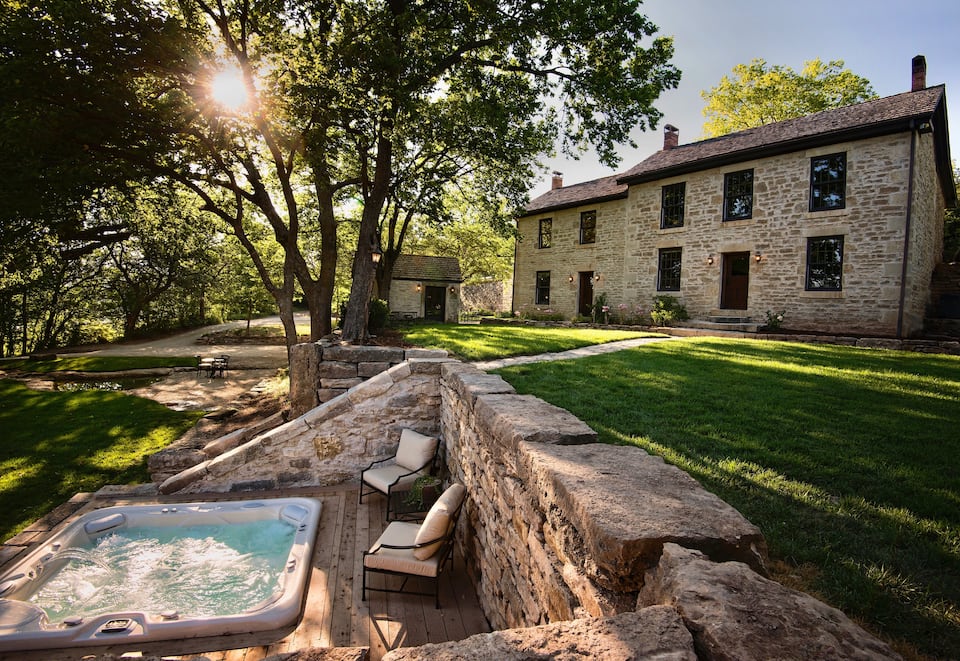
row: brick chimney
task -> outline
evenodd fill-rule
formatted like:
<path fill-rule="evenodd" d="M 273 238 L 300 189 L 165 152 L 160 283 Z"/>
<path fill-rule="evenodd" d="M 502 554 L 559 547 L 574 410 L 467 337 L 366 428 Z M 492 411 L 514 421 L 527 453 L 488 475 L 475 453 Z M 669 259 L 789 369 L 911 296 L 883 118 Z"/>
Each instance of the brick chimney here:
<path fill-rule="evenodd" d="M 563 174 L 557 170 L 552 173 L 552 190 L 562 188 L 563 186 Z"/>
<path fill-rule="evenodd" d="M 926 88 L 926 63 L 924 55 L 917 55 L 912 60 L 912 84 L 911 91 L 919 91 Z"/>
<path fill-rule="evenodd" d="M 664 133 L 663 150 L 667 150 L 675 148 L 678 146 L 679 136 L 679 129 L 673 125 L 667 124 L 664 127 Z"/>

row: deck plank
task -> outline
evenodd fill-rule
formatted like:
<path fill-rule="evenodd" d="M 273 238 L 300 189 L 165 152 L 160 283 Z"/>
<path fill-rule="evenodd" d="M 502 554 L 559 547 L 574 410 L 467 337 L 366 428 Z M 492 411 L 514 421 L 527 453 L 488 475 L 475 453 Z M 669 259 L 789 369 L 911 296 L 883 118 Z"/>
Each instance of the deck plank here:
<path fill-rule="evenodd" d="M 385 499 L 375 494 L 359 505 L 357 487 L 341 486 L 324 488 L 295 489 L 259 494 L 255 498 L 284 497 L 313 497 L 321 500 L 323 505 L 303 617 L 296 630 L 281 640 L 262 645 L 263 636 L 252 634 L 214 638 L 207 644 L 211 651 L 177 657 L 166 654 L 163 658 L 193 661 L 260 661 L 270 656 L 312 647 L 368 647 L 370 661 L 378 661 L 391 648 L 458 639 L 489 630 L 489 626 L 480 608 L 458 549 L 453 568 L 441 581 L 441 609 L 435 609 L 433 597 L 369 592 L 367 601 L 362 601 L 362 552 L 370 547 L 385 529 Z M 116 504 L 121 500 L 128 503 L 205 501 L 251 498 L 251 494 L 193 494 L 188 497 L 130 498 L 119 497 L 86 502 L 84 509 Z M 47 660 L 61 657 L 48 653 L 35 658 Z M 429 588 L 422 580 L 418 589 Z M 374 576 L 376 580 L 395 577 Z M 64 659 L 72 655 L 64 652 Z"/>

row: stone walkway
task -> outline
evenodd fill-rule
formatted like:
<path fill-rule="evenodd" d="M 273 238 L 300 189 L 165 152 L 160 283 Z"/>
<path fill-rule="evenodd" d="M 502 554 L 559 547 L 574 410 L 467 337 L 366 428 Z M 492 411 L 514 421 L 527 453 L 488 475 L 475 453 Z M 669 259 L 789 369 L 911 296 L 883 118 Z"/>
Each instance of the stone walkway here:
<path fill-rule="evenodd" d="M 519 356 L 487 361 L 478 361 L 471 364 L 482 370 L 487 371 L 509 366 L 559 360 L 568 360 L 619 351 L 653 343 L 676 339 L 671 336 L 663 337 L 643 337 L 588 346 L 561 352 L 524 356 Z"/>

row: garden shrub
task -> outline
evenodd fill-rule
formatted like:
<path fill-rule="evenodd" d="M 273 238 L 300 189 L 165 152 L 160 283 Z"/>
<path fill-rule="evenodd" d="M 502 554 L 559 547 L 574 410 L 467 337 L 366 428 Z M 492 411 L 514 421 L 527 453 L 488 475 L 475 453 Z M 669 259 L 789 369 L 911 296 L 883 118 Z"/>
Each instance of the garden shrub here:
<path fill-rule="evenodd" d="M 683 321 L 690 318 L 684 305 L 679 302 L 675 297 L 667 295 L 654 296 L 654 305 L 650 312 L 650 316 L 654 324 L 660 326 L 668 326 L 677 321 Z"/>

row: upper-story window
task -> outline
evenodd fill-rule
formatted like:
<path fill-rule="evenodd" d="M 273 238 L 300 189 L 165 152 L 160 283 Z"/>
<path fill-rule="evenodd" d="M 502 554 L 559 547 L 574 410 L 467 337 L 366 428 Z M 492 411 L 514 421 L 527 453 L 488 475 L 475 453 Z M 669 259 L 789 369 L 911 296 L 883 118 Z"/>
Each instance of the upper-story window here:
<path fill-rule="evenodd" d="M 536 271 L 535 294 L 535 304 L 540 305 L 549 305 L 550 301 L 550 271 Z"/>
<path fill-rule="evenodd" d="M 539 220 L 538 248 L 550 248 L 552 243 L 552 219 L 548 218 Z"/>
<path fill-rule="evenodd" d="M 726 174 L 724 178 L 724 199 L 723 220 L 727 221 L 748 219 L 752 218 L 753 198 L 753 183 L 754 173 L 753 169 L 740 171 Z"/>
<path fill-rule="evenodd" d="M 581 213 L 580 224 L 580 244 L 591 244 L 596 242 L 596 211 L 587 211 Z"/>
<path fill-rule="evenodd" d="M 680 284 L 682 260 L 682 247 L 660 249 L 658 256 L 658 272 L 657 291 L 680 291 Z"/>
<path fill-rule="evenodd" d="M 844 244 L 844 236 L 808 237 L 807 247 L 806 291 L 842 291 L 842 279 Z"/>
<path fill-rule="evenodd" d="M 685 182 L 662 186 L 661 225 L 662 229 L 674 228 L 683 226 L 684 222 Z"/>
<path fill-rule="evenodd" d="M 845 152 L 823 156 L 811 157 L 810 199 L 809 206 L 810 211 L 819 211 L 837 209 L 843 209 L 845 205 L 846 158 Z"/>

